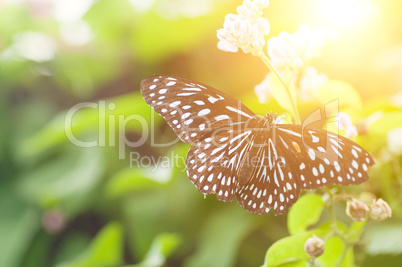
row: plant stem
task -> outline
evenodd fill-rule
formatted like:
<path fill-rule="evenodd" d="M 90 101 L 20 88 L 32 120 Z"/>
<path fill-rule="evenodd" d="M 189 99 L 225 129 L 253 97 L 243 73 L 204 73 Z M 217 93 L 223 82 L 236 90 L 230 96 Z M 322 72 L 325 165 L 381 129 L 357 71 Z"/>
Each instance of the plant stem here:
<path fill-rule="evenodd" d="M 298 110 L 296 104 L 289 88 L 280 76 L 274 67 L 271 63 L 268 57 L 261 51 L 258 52 L 260 53 L 258 53 L 264 62 L 272 72 L 279 80 L 285 89 L 291 102 L 292 106 L 292 111 L 296 124 L 301 124 L 301 122 Z"/>
<path fill-rule="evenodd" d="M 330 214 L 331 220 L 331 224 L 333 231 L 333 232 L 335 235 L 339 235 L 338 227 L 337 222 L 337 221 L 334 209 L 334 197 L 330 190 L 326 188 L 324 190 L 326 191 L 330 198 L 330 202 L 328 206 L 328 207 Z"/>

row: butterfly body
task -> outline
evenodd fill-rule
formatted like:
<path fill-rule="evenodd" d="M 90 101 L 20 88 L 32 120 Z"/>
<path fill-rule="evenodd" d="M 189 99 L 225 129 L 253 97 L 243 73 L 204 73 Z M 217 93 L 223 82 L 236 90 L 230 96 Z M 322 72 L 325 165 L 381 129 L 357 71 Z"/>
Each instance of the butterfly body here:
<path fill-rule="evenodd" d="M 264 214 L 273 209 L 276 215 L 286 212 L 298 198 L 301 189 L 313 189 L 323 186 L 360 184 L 368 179 L 367 170 L 374 162 L 370 155 L 361 147 L 347 138 L 319 129 L 293 124 L 276 124 L 276 114 L 267 113 L 265 117 L 260 118 L 240 102 L 226 94 L 206 85 L 181 78 L 164 76 L 151 76 L 141 82 L 141 91 L 147 103 L 163 116 L 181 140 L 192 145 L 187 155 L 186 163 L 188 176 L 199 191 L 205 194 L 216 194 L 218 200 L 229 202 L 236 199 L 243 208 L 255 214 Z"/>

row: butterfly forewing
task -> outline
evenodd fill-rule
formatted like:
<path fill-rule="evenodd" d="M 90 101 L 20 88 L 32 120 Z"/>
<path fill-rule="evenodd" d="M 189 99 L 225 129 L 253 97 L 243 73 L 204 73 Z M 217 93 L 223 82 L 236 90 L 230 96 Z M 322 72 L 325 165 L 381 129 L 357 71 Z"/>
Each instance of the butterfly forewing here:
<path fill-rule="evenodd" d="M 243 208 L 255 214 L 264 214 L 273 209 L 276 215 L 286 212 L 298 198 L 301 189 L 310 189 L 337 184 L 342 185 L 360 184 L 368 179 L 367 170 L 375 162 L 366 150 L 347 138 L 319 129 L 289 124 L 274 124 L 275 116 L 269 113 L 264 119 L 258 117 L 239 101 L 209 86 L 181 78 L 164 76 L 151 76 L 141 81 L 141 91 L 145 100 L 158 113 L 163 116 L 181 140 L 192 145 L 188 153 L 186 162 L 188 176 L 200 192 L 207 194 L 216 194 L 218 200 L 231 201 L 236 197 Z"/>
<path fill-rule="evenodd" d="M 200 140 L 215 130 L 228 125 L 234 128 L 240 128 L 245 124 L 247 120 L 251 119 L 255 114 L 240 102 L 224 93 L 206 85 L 181 78 L 162 76 L 152 76 L 145 79 L 141 82 L 141 91 L 146 102 L 158 113 L 165 118 L 168 123 L 183 142 L 192 144 Z"/>

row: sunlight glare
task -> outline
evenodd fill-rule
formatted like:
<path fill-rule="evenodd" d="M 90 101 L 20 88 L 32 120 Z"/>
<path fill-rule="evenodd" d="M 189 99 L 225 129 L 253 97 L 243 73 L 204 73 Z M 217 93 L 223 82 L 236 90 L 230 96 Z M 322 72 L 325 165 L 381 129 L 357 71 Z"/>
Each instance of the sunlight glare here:
<path fill-rule="evenodd" d="M 346 26 L 350 26 L 363 23 L 375 15 L 379 13 L 378 7 L 374 3 L 369 0 L 317 0 L 319 9 L 323 17 L 333 26 L 343 27 Z"/>

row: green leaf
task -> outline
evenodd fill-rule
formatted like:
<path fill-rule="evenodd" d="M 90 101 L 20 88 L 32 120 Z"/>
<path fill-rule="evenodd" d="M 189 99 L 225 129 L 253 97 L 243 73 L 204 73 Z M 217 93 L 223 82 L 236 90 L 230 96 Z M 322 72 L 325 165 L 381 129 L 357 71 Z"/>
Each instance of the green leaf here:
<path fill-rule="evenodd" d="M 365 228 L 367 221 L 362 221 L 364 222 L 353 222 L 351 226 L 350 227 L 347 238 L 351 242 L 357 242 L 359 241 L 362 234 L 365 229 Z"/>
<path fill-rule="evenodd" d="M 347 249 L 342 265 L 341 263 L 341 267 L 346 267 L 355 266 L 355 263 L 354 250 L 352 246 Z"/>
<path fill-rule="evenodd" d="M 126 130 L 130 130 L 136 132 L 143 138 L 148 137 L 151 119 L 156 123 L 161 121 L 161 117 L 156 115 L 146 103 L 140 93 L 135 93 L 112 99 L 105 101 L 82 103 L 72 107 L 67 111 L 62 112 L 56 116 L 50 122 L 34 135 L 23 142 L 19 149 L 19 154 L 23 156 L 32 156 L 42 152 L 54 146 L 66 143 L 72 143 L 76 145 L 89 147 L 100 146 L 112 146 L 125 145 L 123 135 Z"/>
<path fill-rule="evenodd" d="M 359 94 L 353 86 L 343 81 L 339 80 L 332 80 L 318 91 L 318 98 L 322 104 L 327 104 L 333 101 L 338 101 L 340 110 L 351 110 L 355 112 L 361 111 L 362 107 L 362 100 Z M 334 111 L 338 113 L 338 110 Z M 334 112 L 329 112 L 332 114 Z"/>
<path fill-rule="evenodd" d="M 402 127 L 402 112 L 400 111 L 396 111 L 392 112 L 389 112 L 384 114 L 377 120 L 370 125 L 368 130 L 371 135 L 380 136 L 382 137 L 383 141 L 385 141 L 385 137 L 388 132 L 392 129 L 400 127 Z"/>
<path fill-rule="evenodd" d="M 330 236 L 325 242 L 324 253 L 319 257 L 317 259 L 322 266 L 337 266 L 346 267 L 355 266 L 354 259 L 354 255 L 353 246 L 347 247 L 340 237 L 336 236 Z M 346 227 L 341 224 L 337 226 L 346 231 Z"/>
<path fill-rule="evenodd" d="M 173 165 L 173 176 L 175 177 L 179 176 L 183 176 L 183 175 L 187 177 L 186 171 L 187 169 L 186 164 L 186 160 L 187 154 L 191 146 L 185 143 L 180 143 L 175 146 L 174 146 L 172 150 L 168 152 L 167 156 L 171 157 Z"/>
<path fill-rule="evenodd" d="M 310 260 L 304 249 L 304 245 L 307 239 L 311 237 L 314 234 L 318 236 L 318 237 L 326 235 L 325 231 L 319 229 L 315 229 L 307 232 L 300 233 L 290 236 L 281 239 L 274 243 L 268 250 L 266 254 L 265 260 L 264 267 L 275 266 L 283 266 L 283 264 L 288 264 L 290 263 L 295 264 L 299 264 L 300 261 L 306 263 Z"/>
<path fill-rule="evenodd" d="M 402 254 L 402 225 L 395 223 L 379 223 L 373 225 L 366 230 L 363 236 L 363 241 L 367 243 L 366 252 L 371 255 L 388 254 Z"/>
<path fill-rule="evenodd" d="M 339 220 L 336 224 L 337 229 L 339 233 L 343 236 L 345 236 L 349 231 L 349 230 L 348 226 L 344 223 L 340 221 Z M 332 222 L 328 222 L 324 223 L 316 228 L 326 233 L 331 233 L 329 232 L 333 231 L 333 226 Z"/>
<path fill-rule="evenodd" d="M 306 262 L 302 260 L 298 260 L 300 261 L 296 261 L 287 263 L 280 264 L 276 266 L 285 267 L 306 267 Z"/>
<path fill-rule="evenodd" d="M 221 14 L 213 13 L 206 16 L 202 16 L 194 17 L 190 19 L 181 17 L 173 18 L 166 18 L 169 14 L 169 10 L 164 9 L 165 18 L 155 12 L 149 12 L 143 15 L 136 15 L 138 25 L 142 27 L 137 27 L 131 36 L 131 46 L 137 57 L 141 60 L 149 62 L 162 60 L 170 56 L 175 53 L 181 53 L 192 48 L 200 42 L 211 33 L 216 31 L 216 22 Z M 193 8 L 198 9 L 198 1 L 192 1 Z M 170 37 L 175 36 L 175 38 Z"/>
<path fill-rule="evenodd" d="M 393 99 L 394 98 L 387 96 L 389 95 L 374 95 L 376 96 L 369 99 L 365 99 L 364 106 L 364 114 L 365 116 L 369 116 L 377 112 L 383 112 L 387 113 L 391 112 L 400 111 L 400 109 Z"/>
<path fill-rule="evenodd" d="M 120 171 L 113 176 L 109 179 L 106 185 L 106 193 L 112 197 L 118 197 L 137 190 L 143 190 L 153 188 L 167 183 L 171 180 L 173 168 L 164 167 L 156 165 L 152 165 L 147 168 L 142 168 L 139 166 L 131 168 L 127 168 Z M 168 162 L 166 166 L 170 166 Z"/>
<path fill-rule="evenodd" d="M 123 250 L 123 236 L 122 227 L 117 222 L 112 222 L 102 228 L 95 238 L 83 253 L 75 259 L 63 263 L 56 266 L 61 267 L 74 267 L 97 266 L 115 266 L 121 264 L 122 260 Z"/>
<path fill-rule="evenodd" d="M 243 211 L 239 210 L 237 206 L 232 206 L 230 209 L 220 210 L 212 216 L 206 221 L 201 233 L 201 238 L 197 252 L 190 257 L 184 264 L 185 267 L 198 267 L 213 266 L 226 267 L 233 266 L 235 262 L 237 251 L 244 236 L 251 230 L 252 224 L 252 217 L 245 215 Z"/>
<path fill-rule="evenodd" d="M 306 231 L 308 226 L 312 225 L 318 222 L 322 212 L 325 204 L 320 195 L 314 194 L 307 194 L 300 197 L 298 201 L 292 206 L 288 214 L 288 218 L 287 223 L 289 232 L 291 235 L 299 233 Z"/>
<path fill-rule="evenodd" d="M 88 234 L 81 231 L 69 231 L 67 235 L 63 239 L 63 241 L 58 248 L 55 257 L 54 255 L 53 265 L 56 265 L 77 257 L 89 246 L 91 242 L 91 238 Z"/>
<path fill-rule="evenodd" d="M 0 234 L 1 238 L 0 241 L 0 266 L 5 266 L 10 267 L 19 266 L 29 245 L 40 227 L 40 218 L 38 213 L 33 209 L 24 207 L 18 204 L 11 199 L 5 200 L 3 196 L 0 202 Z"/>
<path fill-rule="evenodd" d="M 27 267 L 31 267 L 44 266 L 48 265 L 51 252 L 53 246 L 55 241 L 55 235 L 50 235 L 46 232 L 42 231 L 36 235 L 32 242 L 29 245 L 29 249 L 24 253 L 24 257 L 23 261 L 18 265 L 20 266 Z"/>
<path fill-rule="evenodd" d="M 18 184 L 17 193 L 24 199 L 45 209 L 56 208 L 67 214 L 67 217 L 73 216 L 78 213 L 86 209 L 87 206 L 91 204 L 90 200 L 94 197 L 92 194 L 101 181 L 105 166 L 104 161 L 104 156 L 98 147 L 85 149 L 75 148 L 70 150 L 66 150 L 62 156 L 48 162 L 23 176 Z"/>
<path fill-rule="evenodd" d="M 138 264 L 132 265 L 132 267 L 159 267 L 164 265 L 167 259 L 173 252 L 178 246 L 181 242 L 181 238 L 179 235 L 175 234 L 164 233 L 157 236 L 154 240 L 149 251 L 148 252 L 145 258 L 142 262 Z"/>
<path fill-rule="evenodd" d="M 324 253 L 319 257 L 317 259 L 321 264 L 323 266 L 337 266 L 338 261 L 339 261 L 343 251 L 345 249 L 345 245 L 342 240 L 338 237 L 337 236 L 333 236 L 328 238 L 325 242 Z"/>

